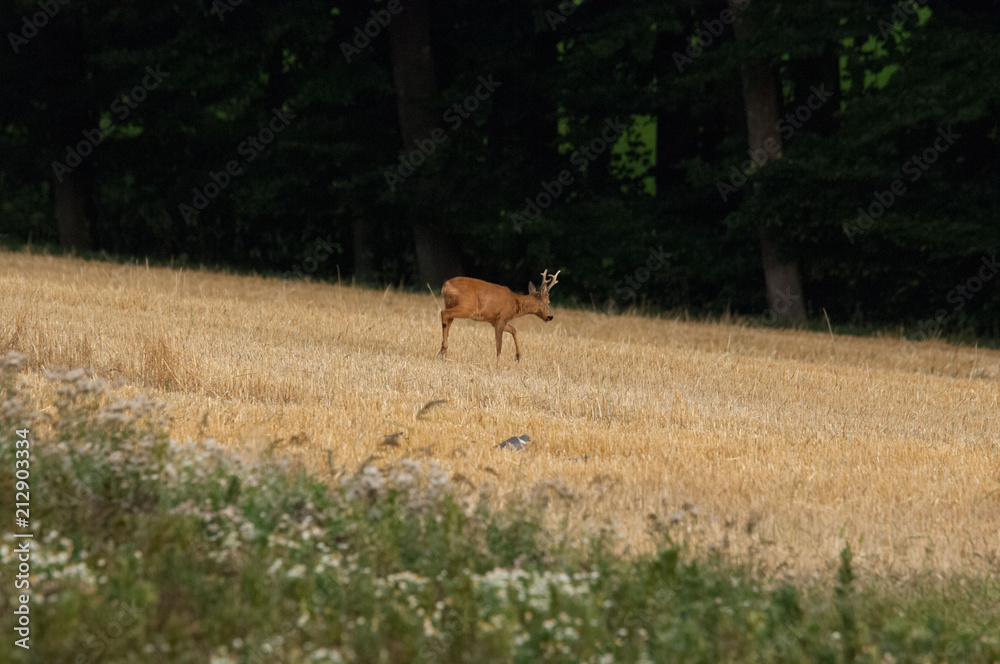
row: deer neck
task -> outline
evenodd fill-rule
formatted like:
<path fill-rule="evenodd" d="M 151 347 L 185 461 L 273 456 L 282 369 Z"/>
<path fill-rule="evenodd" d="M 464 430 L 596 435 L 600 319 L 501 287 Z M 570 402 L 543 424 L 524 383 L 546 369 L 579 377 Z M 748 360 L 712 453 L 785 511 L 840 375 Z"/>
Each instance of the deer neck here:
<path fill-rule="evenodd" d="M 539 301 L 533 295 L 519 295 L 517 298 L 517 315 L 519 316 L 535 314 L 539 311 Z"/>

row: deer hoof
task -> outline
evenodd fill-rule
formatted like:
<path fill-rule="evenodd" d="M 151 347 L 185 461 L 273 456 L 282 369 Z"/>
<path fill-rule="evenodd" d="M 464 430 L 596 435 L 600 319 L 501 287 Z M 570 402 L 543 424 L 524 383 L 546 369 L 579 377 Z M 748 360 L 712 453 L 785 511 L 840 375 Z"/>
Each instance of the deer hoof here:
<path fill-rule="evenodd" d="M 518 352 L 515 356 L 515 361 L 518 362 L 519 362 L 520 358 L 520 354 Z"/>

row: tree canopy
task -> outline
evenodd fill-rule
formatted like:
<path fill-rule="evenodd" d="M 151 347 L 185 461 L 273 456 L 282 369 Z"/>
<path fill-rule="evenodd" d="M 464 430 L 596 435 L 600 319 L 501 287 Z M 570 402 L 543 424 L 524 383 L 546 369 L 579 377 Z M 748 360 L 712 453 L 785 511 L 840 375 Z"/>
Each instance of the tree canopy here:
<path fill-rule="evenodd" d="M 899 323 L 927 336 L 960 329 L 1000 337 L 998 270 L 1000 179 L 1000 5 L 991 1 L 926 1 L 632 0 L 620 2 L 508 0 L 486 3 L 416 0 L 346 2 L 310 0 L 182 0 L 172 3 L 9 1 L 0 4 L 5 43 L 0 50 L 0 239 L 315 277 L 438 286 L 444 275 L 460 272 L 522 289 L 544 269 L 562 270 L 558 297 L 618 311 L 638 301 L 651 306 L 782 319 L 793 302 L 807 315 L 856 324 Z M 773 285 L 778 267 L 798 279 L 799 291 Z"/>

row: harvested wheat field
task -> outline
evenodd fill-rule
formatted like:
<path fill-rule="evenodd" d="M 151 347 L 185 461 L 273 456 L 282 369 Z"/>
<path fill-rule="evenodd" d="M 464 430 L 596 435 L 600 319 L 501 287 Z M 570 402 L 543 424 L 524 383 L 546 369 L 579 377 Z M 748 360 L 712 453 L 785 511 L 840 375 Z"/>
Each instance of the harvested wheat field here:
<path fill-rule="evenodd" d="M 25 379 L 37 390 L 45 390 L 44 367 L 90 365 L 99 376 L 120 381 L 120 393 L 145 392 L 168 404 L 173 438 L 213 437 L 229 446 L 267 446 L 301 458 L 318 472 L 366 463 L 390 464 L 402 457 L 439 460 L 466 489 L 502 503 L 523 496 L 547 499 L 555 527 L 583 536 L 610 526 L 632 550 L 646 550 L 663 527 L 698 550 L 712 547 L 766 571 L 800 575 L 832 569 L 845 542 L 852 544 L 858 569 L 893 579 L 927 571 L 977 573 L 997 564 L 1000 554 L 1000 352 L 892 338 L 858 338 L 553 309 L 555 320 L 546 325 L 533 317 L 516 320 L 525 356 L 516 364 L 509 334 L 499 363 L 490 326 L 459 319 L 452 328 L 447 362 L 437 358 L 441 335 L 438 305 L 429 295 L 203 272 L 127 266 L 6 252 L 0 255 L 0 354 L 13 349 L 30 355 Z M 493 445 L 516 434 L 530 434 L 532 442 L 525 451 L 497 450 Z"/>

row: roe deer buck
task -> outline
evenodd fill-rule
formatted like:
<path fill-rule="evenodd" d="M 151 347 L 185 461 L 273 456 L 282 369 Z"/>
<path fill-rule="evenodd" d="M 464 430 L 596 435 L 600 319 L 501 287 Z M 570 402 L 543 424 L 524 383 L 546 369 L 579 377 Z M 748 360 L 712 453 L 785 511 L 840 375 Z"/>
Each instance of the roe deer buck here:
<path fill-rule="evenodd" d="M 451 324 L 458 317 L 491 323 L 495 327 L 497 356 L 501 355 L 503 332 L 509 332 L 513 337 L 516 351 L 515 360 L 520 360 L 520 349 L 516 329 L 508 323 L 514 318 L 532 314 L 547 322 L 554 318 L 549 312 L 549 291 L 557 282 L 559 271 L 549 276 L 546 269 L 542 274 L 541 286 L 537 291 L 533 283 L 529 283 L 529 295 L 517 295 L 506 287 L 473 278 L 461 277 L 452 278 L 442 285 L 442 294 L 446 307 L 441 313 L 443 332 L 442 346 L 439 355 L 446 357 L 448 346 L 448 335 Z"/>

